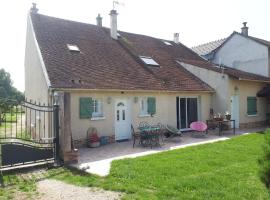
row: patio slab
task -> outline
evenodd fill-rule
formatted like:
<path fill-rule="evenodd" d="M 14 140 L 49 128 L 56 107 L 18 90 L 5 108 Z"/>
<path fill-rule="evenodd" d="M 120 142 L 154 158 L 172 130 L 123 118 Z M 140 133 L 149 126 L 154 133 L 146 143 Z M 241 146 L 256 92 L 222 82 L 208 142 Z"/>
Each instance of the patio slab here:
<path fill-rule="evenodd" d="M 227 133 L 225 132 L 223 136 L 219 136 L 212 131 L 209 131 L 209 135 L 206 137 L 200 137 L 198 138 L 192 137 L 190 133 L 184 133 L 182 138 L 178 137 L 170 139 L 166 139 L 161 147 L 153 147 L 152 149 L 149 147 L 143 147 L 137 144 L 134 148 L 132 147 L 133 141 L 118 142 L 111 144 L 105 145 L 98 148 L 79 148 L 79 158 L 78 163 L 72 165 L 72 166 L 84 171 L 101 176 L 106 176 L 109 174 L 112 161 L 121 159 L 130 158 L 134 158 L 138 157 L 157 153 L 165 151 L 203 144 L 216 142 L 225 140 L 229 139 L 234 136 L 231 132 Z M 253 129 L 245 130 L 236 130 L 236 135 L 247 134 L 251 132 L 255 132 L 260 131 L 265 129 L 265 127 Z"/>

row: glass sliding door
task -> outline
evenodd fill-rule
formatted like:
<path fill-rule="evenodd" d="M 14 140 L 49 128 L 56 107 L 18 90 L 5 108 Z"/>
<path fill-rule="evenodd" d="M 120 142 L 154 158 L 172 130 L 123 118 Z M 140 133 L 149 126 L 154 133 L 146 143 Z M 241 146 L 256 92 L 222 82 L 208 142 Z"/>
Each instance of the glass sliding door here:
<path fill-rule="evenodd" d="M 189 129 L 190 122 L 191 123 L 195 121 L 198 121 L 198 100 L 197 98 L 193 98 L 177 97 L 176 99 L 177 107 L 176 105 L 177 113 L 177 128 L 180 129 L 184 130 L 185 129 Z"/>

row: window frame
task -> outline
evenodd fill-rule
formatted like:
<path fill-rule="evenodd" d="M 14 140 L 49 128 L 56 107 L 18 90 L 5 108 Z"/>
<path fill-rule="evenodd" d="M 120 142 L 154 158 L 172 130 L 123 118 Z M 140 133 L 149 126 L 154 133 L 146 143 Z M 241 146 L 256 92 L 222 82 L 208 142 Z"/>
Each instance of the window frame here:
<path fill-rule="evenodd" d="M 146 116 L 150 116 L 150 114 L 148 112 L 148 105 L 147 101 L 148 97 L 141 97 L 140 100 L 140 111 L 139 116 L 143 117 Z"/>
<path fill-rule="evenodd" d="M 258 115 L 258 111 L 257 106 L 258 105 L 257 101 L 257 97 L 255 96 L 248 96 L 247 99 L 247 115 L 250 116 L 256 116 Z M 250 110 L 250 107 L 249 107 L 251 103 L 255 103 L 255 105 L 251 106 L 255 108 L 255 110 Z"/>
<path fill-rule="evenodd" d="M 102 99 L 98 98 L 92 98 L 93 103 L 92 107 L 93 106 L 92 118 L 100 118 L 104 117 L 103 107 L 103 103 Z"/>

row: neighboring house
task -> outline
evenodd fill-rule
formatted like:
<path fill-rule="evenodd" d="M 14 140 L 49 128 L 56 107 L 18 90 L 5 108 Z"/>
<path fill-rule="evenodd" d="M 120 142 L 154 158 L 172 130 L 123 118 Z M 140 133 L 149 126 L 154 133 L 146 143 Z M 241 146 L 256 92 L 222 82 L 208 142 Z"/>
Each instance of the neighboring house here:
<path fill-rule="evenodd" d="M 224 39 L 219 40 L 194 47 L 191 49 L 201 56 L 214 63 L 219 65 L 222 64 L 233 68 L 252 73 L 268 77 L 270 76 L 270 41 L 268 41 L 254 37 L 248 35 L 248 27 L 246 26 L 246 22 L 243 22 L 244 26 L 242 28 L 242 32 L 240 33 L 234 31 L 230 36 Z"/>
<path fill-rule="evenodd" d="M 234 119 L 236 119 L 237 127 L 251 127 L 262 124 L 265 122 L 267 114 L 269 111 L 269 102 L 260 95 L 257 98 L 257 94 L 269 82 L 270 64 L 270 55 L 269 50 L 270 46 L 270 42 L 265 40 L 259 39 L 248 35 L 248 28 L 244 22 L 241 33 L 234 32 L 227 38 L 197 46 L 192 48 L 192 50 L 209 61 L 211 61 L 206 65 L 193 61 L 182 61 L 185 68 L 200 78 L 214 88 L 216 91 L 213 98 L 213 107 L 216 112 L 223 112 L 226 110 L 230 110 Z M 216 64 L 216 65 L 209 63 L 211 62 Z"/>
<path fill-rule="evenodd" d="M 155 124 L 159 122 L 176 126 L 182 130 L 187 130 L 191 122 L 199 120 L 205 121 L 208 119 L 211 106 L 211 97 L 214 90 L 207 84 L 189 72 L 179 63 L 180 59 L 186 59 L 206 63 L 202 58 L 179 42 L 178 34 L 175 34 L 174 42 L 141 35 L 117 31 L 117 14 L 115 10 L 111 10 L 111 29 L 102 27 L 101 17 L 96 18 L 98 25 L 94 25 L 55 18 L 39 14 L 33 9 L 28 18 L 28 22 L 25 61 L 25 74 L 26 78 L 25 95 L 27 99 L 52 105 L 53 95 L 57 92 L 69 93 L 70 99 L 70 126 L 73 140 L 80 144 L 85 142 L 87 129 L 91 127 L 96 127 L 100 136 L 109 136 L 114 140 L 131 139 L 131 123 L 135 128 L 143 121 Z"/>

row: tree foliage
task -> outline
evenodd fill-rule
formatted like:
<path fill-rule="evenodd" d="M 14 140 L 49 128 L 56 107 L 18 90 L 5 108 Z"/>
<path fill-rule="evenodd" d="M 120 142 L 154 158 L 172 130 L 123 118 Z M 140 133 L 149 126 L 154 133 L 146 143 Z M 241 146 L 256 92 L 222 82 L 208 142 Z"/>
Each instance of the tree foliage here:
<path fill-rule="evenodd" d="M 14 87 L 13 86 L 13 82 L 12 82 L 10 74 L 3 69 L 0 69 L 0 98 L 5 99 L 10 99 L 20 101 L 24 98 L 24 95 Z"/>
<path fill-rule="evenodd" d="M 10 74 L 3 69 L 0 69 L 0 124 L 1 126 L 2 113 L 4 113 L 8 108 L 9 110 L 9 106 L 12 106 L 12 104 L 7 102 L 19 102 L 23 100 L 24 98 L 24 94 L 16 89 L 17 88 L 13 87 L 13 82 L 12 82 Z"/>
<path fill-rule="evenodd" d="M 270 191 L 270 129 L 267 129 L 265 132 L 265 143 L 263 147 L 264 152 L 263 156 L 259 159 L 260 169 L 260 177 L 263 182 Z"/>

